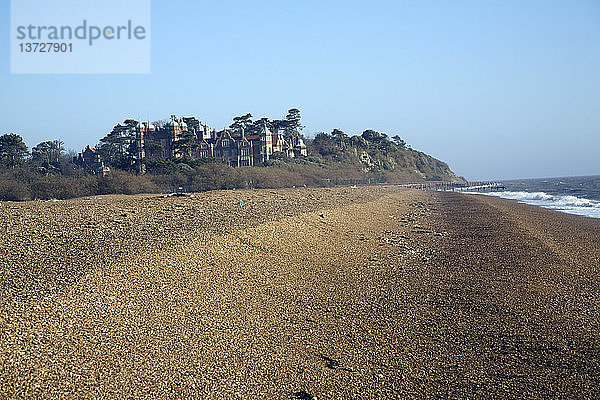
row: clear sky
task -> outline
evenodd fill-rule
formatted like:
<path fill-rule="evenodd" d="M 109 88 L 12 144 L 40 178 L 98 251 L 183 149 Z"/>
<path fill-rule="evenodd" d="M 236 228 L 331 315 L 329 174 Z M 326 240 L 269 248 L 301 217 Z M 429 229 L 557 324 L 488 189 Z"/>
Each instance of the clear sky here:
<path fill-rule="evenodd" d="M 6 0 L 1 3 L 0 50 L 4 56 L 0 65 L 0 134 L 14 132 L 23 136 L 30 147 L 43 140 L 62 138 L 68 147 L 78 150 L 104 136 L 117 123 L 129 117 L 156 120 L 174 114 L 193 115 L 219 129 L 228 126 L 232 117 L 249 111 L 256 117 L 282 118 L 290 107 L 301 109 L 306 135 L 338 128 L 355 135 L 369 128 L 402 137 L 415 148 L 448 162 L 455 172 L 471 179 L 490 179 L 600 174 L 600 0 L 404 1 L 270 1 L 216 1 L 152 0 L 152 73 L 147 75 L 10 75 L 10 3 Z"/>

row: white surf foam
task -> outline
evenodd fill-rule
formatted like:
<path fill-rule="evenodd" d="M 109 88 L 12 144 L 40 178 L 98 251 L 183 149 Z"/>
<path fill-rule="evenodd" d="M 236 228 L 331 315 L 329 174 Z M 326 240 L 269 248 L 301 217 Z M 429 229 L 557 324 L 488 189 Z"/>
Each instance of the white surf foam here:
<path fill-rule="evenodd" d="M 502 191 L 500 192 L 490 192 L 486 193 L 476 192 L 467 192 L 469 193 L 490 195 L 510 199 L 517 200 L 521 202 L 559 211 L 566 213 L 585 216 L 595 218 L 600 218 L 600 201 L 592 200 L 569 195 L 553 195 L 543 192 L 524 192 Z"/>

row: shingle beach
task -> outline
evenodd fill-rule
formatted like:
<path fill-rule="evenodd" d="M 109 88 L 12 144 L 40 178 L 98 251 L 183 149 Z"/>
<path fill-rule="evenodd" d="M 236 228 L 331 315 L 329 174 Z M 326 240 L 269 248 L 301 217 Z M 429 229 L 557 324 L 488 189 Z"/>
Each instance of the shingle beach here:
<path fill-rule="evenodd" d="M 136 398 L 278 399 L 531 398 L 600 398 L 600 220 L 568 215 L 497 198 L 475 195 L 407 190 L 391 186 L 374 187 L 203 192 L 190 197 L 165 197 L 158 195 L 108 196 L 49 202 L 2 202 L 0 211 L 0 398 Z"/>

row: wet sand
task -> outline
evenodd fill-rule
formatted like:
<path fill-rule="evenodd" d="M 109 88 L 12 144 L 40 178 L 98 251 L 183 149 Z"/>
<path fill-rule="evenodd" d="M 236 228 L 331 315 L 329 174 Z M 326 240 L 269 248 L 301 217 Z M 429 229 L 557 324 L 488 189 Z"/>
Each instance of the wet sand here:
<path fill-rule="evenodd" d="M 163 198 L 156 196 L 112 196 L 56 202 L 2 203 L 0 249 L 0 397 L 17 398 L 340 398 L 597 398 L 600 394 L 599 312 L 600 220 L 567 215 L 492 197 L 407 190 L 391 187 L 212 192 L 189 198 Z"/>

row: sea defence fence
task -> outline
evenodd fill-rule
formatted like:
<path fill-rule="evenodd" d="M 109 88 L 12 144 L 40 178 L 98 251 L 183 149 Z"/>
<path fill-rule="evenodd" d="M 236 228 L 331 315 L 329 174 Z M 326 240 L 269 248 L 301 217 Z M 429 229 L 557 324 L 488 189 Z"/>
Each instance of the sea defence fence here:
<path fill-rule="evenodd" d="M 470 192 L 474 191 L 478 192 L 501 191 L 507 190 L 504 184 L 500 182 L 478 182 L 454 183 L 435 181 L 420 183 L 412 184 L 408 184 L 398 185 L 401 187 L 424 190 L 443 191 L 464 192 Z"/>

